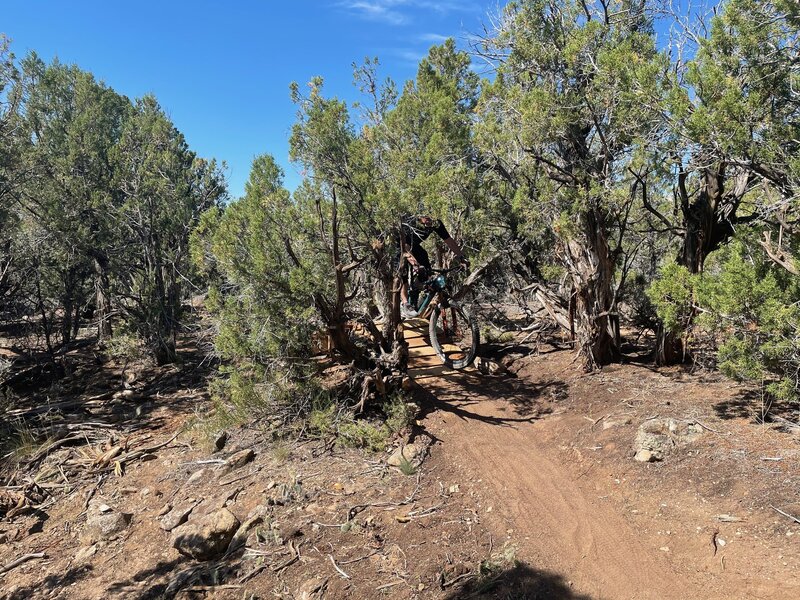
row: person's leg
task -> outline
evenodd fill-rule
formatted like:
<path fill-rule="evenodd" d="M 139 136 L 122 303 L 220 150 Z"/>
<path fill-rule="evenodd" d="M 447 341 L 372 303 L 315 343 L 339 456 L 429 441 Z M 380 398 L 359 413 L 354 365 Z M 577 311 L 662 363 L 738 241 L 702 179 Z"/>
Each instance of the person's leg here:
<path fill-rule="evenodd" d="M 417 316 L 416 310 L 409 304 L 408 273 L 408 265 L 403 270 L 401 278 L 400 296 L 401 304 L 401 318 L 413 318 Z M 394 258 L 393 263 L 393 267 L 396 272 L 399 268 L 400 262 L 399 252 Z"/>
<path fill-rule="evenodd" d="M 420 246 L 416 246 L 412 248 L 412 254 L 421 268 L 425 269 L 425 274 L 419 274 L 426 278 L 431 271 L 431 263 L 427 252 Z M 410 295 L 411 304 L 416 307 L 418 303 L 419 290 L 412 287 Z"/>

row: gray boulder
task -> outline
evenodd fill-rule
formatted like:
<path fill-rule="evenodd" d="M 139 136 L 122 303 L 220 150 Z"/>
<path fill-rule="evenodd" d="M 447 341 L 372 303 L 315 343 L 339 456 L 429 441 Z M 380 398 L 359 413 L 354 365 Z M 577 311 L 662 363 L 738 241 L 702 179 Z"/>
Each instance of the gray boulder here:
<path fill-rule="evenodd" d="M 209 560 L 221 555 L 227 550 L 240 525 L 239 521 L 226 507 L 194 521 L 190 521 L 172 531 L 172 544 L 180 553 L 198 560 Z"/>
<path fill-rule="evenodd" d="M 636 459 L 644 462 L 661 461 L 677 448 L 690 444 L 697 440 L 703 433 L 702 427 L 693 421 L 670 418 L 655 418 L 643 422 L 638 429 L 634 443 L 634 451 Z"/>

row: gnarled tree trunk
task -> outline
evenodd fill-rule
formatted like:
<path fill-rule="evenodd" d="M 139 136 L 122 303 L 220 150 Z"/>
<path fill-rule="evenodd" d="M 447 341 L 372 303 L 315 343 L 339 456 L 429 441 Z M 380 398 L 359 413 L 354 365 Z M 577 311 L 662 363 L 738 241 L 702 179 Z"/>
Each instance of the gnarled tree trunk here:
<path fill-rule="evenodd" d="M 681 248 L 677 258 L 678 264 L 687 268 L 691 274 L 703 273 L 705 261 L 711 253 L 719 248 L 733 236 L 735 223 L 742 221 L 735 215 L 738 207 L 752 180 L 751 175 L 745 172 L 739 173 L 733 180 L 733 189 L 725 191 L 726 173 L 726 165 L 724 161 L 717 166 L 704 168 L 701 172 L 700 188 L 695 200 L 691 202 L 686 186 L 687 172 L 681 171 L 678 177 L 678 189 L 685 232 Z M 657 365 L 665 365 L 674 364 L 685 359 L 686 349 L 680 334 L 668 331 L 661 324 L 658 328 L 655 354 L 654 358 Z"/>
<path fill-rule="evenodd" d="M 579 350 L 583 356 L 586 370 L 592 370 L 620 359 L 620 346 L 619 329 L 613 292 L 615 265 L 610 253 L 602 215 L 594 208 L 582 215 L 582 226 L 581 239 L 571 239 L 564 242 L 564 254 L 567 260 L 573 286 L 575 331 Z"/>

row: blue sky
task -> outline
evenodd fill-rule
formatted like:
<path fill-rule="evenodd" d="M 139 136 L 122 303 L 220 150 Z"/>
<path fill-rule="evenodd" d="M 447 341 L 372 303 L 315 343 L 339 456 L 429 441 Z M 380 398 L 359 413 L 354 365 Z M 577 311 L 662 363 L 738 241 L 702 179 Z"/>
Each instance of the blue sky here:
<path fill-rule="evenodd" d="M 355 98 L 351 65 L 367 56 L 379 56 L 383 74 L 401 82 L 414 76 L 417 63 L 431 45 L 453 35 L 464 46 L 469 35 L 480 32 L 488 14 L 498 12 L 498 0 L 453 1 L 411 0 L 340 0 L 250 1 L 172 0 L 127 2 L 87 0 L 61 1 L 3 0 L 1 30 L 11 39 L 13 52 L 20 57 L 33 49 L 48 61 L 56 56 L 64 63 L 74 63 L 132 99 L 153 92 L 198 155 L 226 161 L 231 196 L 242 195 L 252 157 L 268 151 L 285 167 L 287 187 L 294 188 L 300 180 L 296 168 L 289 164 L 287 138 L 296 113 L 287 88 L 292 81 L 304 83 L 317 74 L 325 78 L 327 92 L 345 99 Z"/>

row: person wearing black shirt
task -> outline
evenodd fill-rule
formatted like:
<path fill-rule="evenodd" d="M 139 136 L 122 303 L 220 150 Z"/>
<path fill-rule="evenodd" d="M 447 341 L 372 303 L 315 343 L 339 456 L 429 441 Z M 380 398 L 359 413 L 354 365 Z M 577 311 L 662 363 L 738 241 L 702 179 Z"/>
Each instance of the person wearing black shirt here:
<path fill-rule="evenodd" d="M 457 243 L 453 240 L 442 222 L 429 216 L 414 215 L 402 218 L 402 235 L 404 244 L 405 258 L 410 264 L 415 274 L 422 268 L 430 272 L 431 264 L 427 251 L 422 247 L 422 243 L 432 234 L 436 233 L 439 237 L 465 266 L 469 264 Z M 404 277 L 401 289 L 401 314 L 403 318 L 412 318 L 418 316 L 416 309 L 409 301 L 408 284 Z"/>

